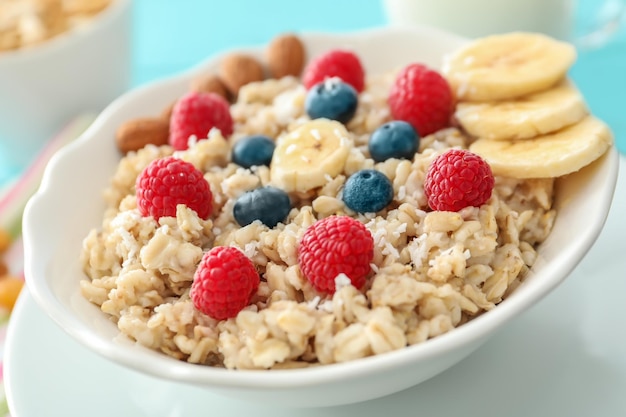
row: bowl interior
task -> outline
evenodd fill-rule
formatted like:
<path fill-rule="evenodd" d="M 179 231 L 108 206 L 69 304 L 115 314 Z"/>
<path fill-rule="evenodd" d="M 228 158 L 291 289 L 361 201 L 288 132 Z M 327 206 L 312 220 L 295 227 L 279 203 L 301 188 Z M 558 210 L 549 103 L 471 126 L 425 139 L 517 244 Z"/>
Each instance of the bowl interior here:
<path fill-rule="evenodd" d="M 495 309 L 448 333 L 419 345 L 390 353 L 343 364 L 300 370 L 263 372 L 249 371 L 233 372 L 183 363 L 136 345 L 125 337 L 119 337 L 117 327 L 97 308 L 80 295 L 79 283 L 84 277 L 79 260 L 82 241 L 90 229 L 100 226 L 104 206 L 101 196 L 120 158 L 113 139 L 117 125 L 131 118 L 157 114 L 185 91 L 193 74 L 216 68 L 217 59 L 210 59 L 188 72 L 135 90 L 119 98 L 108 107 L 82 137 L 56 154 L 48 166 L 40 189 L 27 205 L 24 222 L 25 266 L 28 285 L 36 301 L 68 333 L 93 350 L 120 363 L 161 377 L 218 386 L 240 386 L 264 388 L 318 383 L 330 378 L 348 378 L 414 363 L 446 353 L 483 339 L 508 320 L 524 311 L 559 284 L 579 262 L 598 236 L 608 213 L 617 176 L 618 158 L 614 148 L 593 164 L 576 173 L 560 179 L 558 183 L 558 215 L 552 233 L 540 249 L 540 256 L 527 281 Z M 362 57 L 368 73 L 375 73 L 416 61 L 439 68 L 445 55 L 464 43 L 464 39 L 429 28 L 413 29 L 382 29 L 346 35 L 303 34 L 309 57 L 335 47 L 352 48 Z M 262 48 L 252 48 L 245 51 L 262 56 Z"/>

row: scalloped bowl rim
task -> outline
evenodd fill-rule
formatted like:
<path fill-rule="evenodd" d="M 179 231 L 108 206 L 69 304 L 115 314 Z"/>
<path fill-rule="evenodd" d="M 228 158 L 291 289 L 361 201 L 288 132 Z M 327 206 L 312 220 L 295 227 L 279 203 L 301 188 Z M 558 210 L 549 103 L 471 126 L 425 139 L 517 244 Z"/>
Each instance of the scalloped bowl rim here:
<path fill-rule="evenodd" d="M 165 85 L 181 84 L 216 62 L 219 53 L 189 70 L 174 76 L 156 81 L 128 92 L 109 105 L 81 137 L 55 154 L 47 166 L 40 188 L 27 204 L 24 217 L 25 269 L 29 290 L 40 307 L 67 333 L 91 350 L 119 364 L 165 379 L 212 387 L 254 388 L 258 390 L 311 386 L 330 381 L 345 381 L 424 362 L 470 345 L 479 346 L 492 333 L 517 315 L 522 313 L 545 296 L 565 279 L 595 242 L 604 224 L 610 206 L 617 177 L 618 157 L 614 147 L 592 166 L 584 169 L 602 172 L 605 186 L 598 194 L 596 204 L 598 215 L 584 219 L 589 223 L 582 238 L 570 239 L 567 249 L 568 256 L 557 256 L 555 261 L 541 265 L 542 283 L 524 284 L 494 309 L 449 332 L 422 343 L 384 354 L 343 363 L 303 369 L 275 370 L 268 372 L 252 370 L 232 370 L 189 364 L 143 348 L 128 348 L 128 344 L 103 337 L 73 314 L 71 308 L 60 300 L 46 278 L 47 266 L 42 264 L 40 255 L 53 239 L 41 235 L 37 229 L 47 212 L 45 208 L 55 201 L 55 195 L 68 178 L 63 164 L 82 155 L 89 155 L 89 150 L 104 127 L 110 125 L 127 102 Z M 432 28 L 422 27 L 413 29 L 381 28 L 343 34 L 301 33 L 307 43 L 315 43 L 323 39 L 359 43 L 372 39 L 399 36 L 419 38 L 433 36 L 451 44 L 462 44 L 466 39 Z M 259 53 L 259 46 L 241 51 Z M 535 271 L 541 259 L 531 271 Z"/>

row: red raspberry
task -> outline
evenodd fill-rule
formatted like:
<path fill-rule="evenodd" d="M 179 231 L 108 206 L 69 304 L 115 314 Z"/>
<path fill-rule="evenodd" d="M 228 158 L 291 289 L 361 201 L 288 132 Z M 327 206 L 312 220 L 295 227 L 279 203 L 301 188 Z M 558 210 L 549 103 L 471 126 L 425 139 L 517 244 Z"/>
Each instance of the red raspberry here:
<path fill-rule="evenodd" d="M 196 309 L 218 320 L 222 320 L 234 317 L 245 307 L 250 303 L 251 298 L 257 291 L 260 280 L 259 275 L 252 261 L 248 258 L 238 249 L 234 247 L 218 246 L 206 252 L 196 270 L 190 292 L 190 296 Z"/>
<path fill-rule="evenodd" d="M 345 274 L 356 288 L 361 288 L 365 283 L 366 278 L 371 269 L 370 264 L 373 258 L 373 239 L 369 230 L 357 220 L 348 216 L 331 216 L 316 222 L 306 230 L 298 247 L 298 259 L 301 271 L 318 292 L 332 294 L 335 290 L 335 278 L 341 273 Z"/>
<path fill-rule="evenodd" d="M 184 150 L 188 148 L 188 140 L 191 135 L 195 135 L 198 140 L 206 139 L 209 131 L 214 127 L 218 128 L 224 137 L 231 135 L 233 131 L 233 120 L 230 113 L 229 103 L 224 98 L 217 94 L 211 93 L 189 92 L 178 100 L 174 106 L 170 120 L 170 132 L 169 143 L 177 150 Z"/>
<path fill-rule="evenodd" d="M 491 196 L 494 185 L 494 178 L 490 166 L 479 156 L 467 150 L 452 149 L 438 156 L 428 168 L 424 183 L 425 194 L 431 209 L 441 211 L 458 211 L 469 206 L 479 207 L 488 201 Z"/>
<path fill-rule="evenodd" d="M 312 60 L 307 66 L 304 71 L 303 78 L 303 83 L 307 90 L 328 78 L 338 77 L 348 84 L 355 88 L 359 92 L 363 91 L 365 80 L 365 76 L 363 67 L 358 57 L 352 52 L 344 50 L 336 49 L 319 56 Z"/>
<path fill-rule="evenodd" d="M 137 205 L 140 212 L 144 217 L 152 216 L 157 220 L 164 216 L 175 217 L 177 204 L 184 204 L 195 211 L 200 218 L 207 219 L 212 211 L 212 194 L 209 184 L 204 178 L 203 174 L 190 163 L 171 156 L 154 160 L 141 172 L 136 181 L 136 189 Z"/>
<path fill-rule="evenodd" d="M 388 101 L 393 119 L 402 120 L 411 124 L 422 137 L 428 135 L 448 126 L 454 110 L 454 103 L 452 91 L 446 80 L 437 72 L 421 64 L 414 63 L 407 66 L 400 71 L 391 88 Z"/>

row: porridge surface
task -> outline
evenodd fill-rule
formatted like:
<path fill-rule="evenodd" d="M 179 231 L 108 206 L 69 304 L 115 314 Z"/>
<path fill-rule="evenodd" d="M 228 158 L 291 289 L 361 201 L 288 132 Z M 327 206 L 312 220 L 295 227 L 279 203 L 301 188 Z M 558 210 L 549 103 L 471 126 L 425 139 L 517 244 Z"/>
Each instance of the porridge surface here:
<path fill-rule="evenodd" d="M 176 151 L 169 145 L 150 145 L 124 155 L 104 195 L 107 206 L 101 227 L 91 231 L 85 240 L 81 258 L 88 278 L 80 282 L 83 295 L 113 318 L 121 332 L 141 344 L 181 360 L 199 364 L 240 369 L 294 368 L 342 362 L 403 348 L 443 334 L 493 308 L 504 299 L 525 279 L 537 256 L 536 247 L 549 233 L 556 214 L 552 207 L 554 179 L 517 179 L 498 176 L 489 202 L 479 207 L 467 207 L 457 212 L 433 211 L 428 207 L 423 185 L 426 172 L 434 158 L 451 148 L 468 148 L 472 139 L 456 128 L 447 128 L 421 138 L 419 150 L 412 159 L 390 159 L 376 163 L 369 155 L 367 144 L 371 133 L 392 118 L 386 101 L 396 72 L 368 77 L 355 114 L 346 125 L 351 150 L 336 175 L 326 175 L 319 186 L 306 192 L 290 191 L 291 208 L 285 222 L 270 228 L 257 221 L 241 228 L 233 217 L 235 199 L 247 191 L 275 184 L 268 166 L 241 167 L 231 161 L 232 146 L 247 135 L 262 134 L 279 140 L 310 121 L 305 110 L 306 89 L 295 76 L 249 83 L 242 87 L 230 109 L 234 122 L 234 133 L 227 139 L 215 128 L 205 140 L 194 141 L 188 149 Z M 328 295 L 317 292 L 303 275 L 298 264 L 297 245 L 308 226 L 331 215 L 349 215 L 365 225 L 374 240 L 374 254 L 365 286 L 357 290 L 343 273 L 335 278 L 336 292 Z M 195 270 L 205 251 L 215 246 L 235 246 L 252 260 L 260 275 L 260 284 L 249 305 L 233 318 L 217 321 L 195 308 L 189 293 Z M 175 217 L 147 218 L 138 213 L 135 179 L 152 160 L 172 155 L 191 163 L 203 173 L 213 194 L 212 214 L 205 220 L 183 205 L 178 206 Z M 393 187 L 393 202 L 376 213 L 356 213 L 347 208 L 341 197 L 344 184 L 350 176 L 362 169 L 374 169 L 386 175 Z"/>

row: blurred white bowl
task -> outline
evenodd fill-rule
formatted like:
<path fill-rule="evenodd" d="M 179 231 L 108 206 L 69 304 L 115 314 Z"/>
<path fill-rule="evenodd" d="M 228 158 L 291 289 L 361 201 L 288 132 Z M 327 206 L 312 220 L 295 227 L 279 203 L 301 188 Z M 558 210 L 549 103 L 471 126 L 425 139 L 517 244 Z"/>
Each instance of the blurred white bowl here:
<path fill-rule="evenodd" d="M 2 148 L 11 151 L 12 162 L 16 165 L 24 165 L 32 158 L 51 136 L 74 117 L 85 112 L 97 113 L 129 87 L 131 72 L 131 40 L 132 0 L 113 0 L 111 4 L 86 24 L 68 31 L 35 46 L 0 53 L 0 141 L 6 142 Z"/>
<path fill-rule="evenodd" d="M 47 168 L 41 188 L 28 204 L 24 219 L 25 269 L 28 285 L 36 301 L 68 333 L 90 349 L 117 363 L 167 380 L 184 382 L 248 400 L 257 400 L 284 406 L 324 406 L 350 403 L 379 397 L 402 390 L 428 379 L 450 367 L 474 351 L 497 330 L 528 309 L 563 281 L 588 251 L 600 233 L 610 206 L 617 176 L 618 158 L 614 148 L 591 166 L 558 181 L 558 215 L 552 233 L 539 250 L 539 258 L 524 284 L 496 308 L 448 333 L 423 343 L 393 352 L 346 363 L 298 370 L 254 371 L 233 371 L 185 363 L 140 346 L 119 335 L 116 325 L 97 307 L 82 297 L 79 290 L 79 281 L 85 278 L 79 260 L 82 241 L 90 229 L 100 225 L 104 207 L 100 196 L 120 158 L 112 138 L 118 125 L 129 118 L 155 114 L 185 92 L 192 76 L 198 72 L 216 69 L 217 59 L 211 59 L 188 73 L 132 91 L 111 104 L 81 138 L 57 154 Z M 337 46 L 352 47 L 362 58 L 368 72 L 375 73 L 417 60 L 438 68 L 443 55 L 463 44 L 464 40 L 449 34 L 428 28 L 417 28 L 412 30 L 382 29 L 346 35 L 303 34 L 310 57 Z M 259 48 L 246 51 L 262 56 L 263 49 Z"/>

